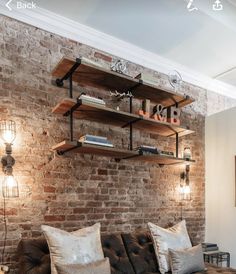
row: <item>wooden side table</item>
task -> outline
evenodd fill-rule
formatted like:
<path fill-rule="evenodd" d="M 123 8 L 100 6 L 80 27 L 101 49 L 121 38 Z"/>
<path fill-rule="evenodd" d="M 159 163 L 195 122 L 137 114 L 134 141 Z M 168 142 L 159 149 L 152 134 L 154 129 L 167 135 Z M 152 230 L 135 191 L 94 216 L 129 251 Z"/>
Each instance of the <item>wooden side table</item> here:
<path fill-rule="evenodd" d="M 226 263 L 226 266 L 229 267 L 230 267 L 230 254 L 229 252 L 215 251 L 211 251 L 207 252 L 203 252 L 204 256 L 204 261 L 209 263 L 216 264 L 218 266 L 222 266 L 222 263 Z"/>

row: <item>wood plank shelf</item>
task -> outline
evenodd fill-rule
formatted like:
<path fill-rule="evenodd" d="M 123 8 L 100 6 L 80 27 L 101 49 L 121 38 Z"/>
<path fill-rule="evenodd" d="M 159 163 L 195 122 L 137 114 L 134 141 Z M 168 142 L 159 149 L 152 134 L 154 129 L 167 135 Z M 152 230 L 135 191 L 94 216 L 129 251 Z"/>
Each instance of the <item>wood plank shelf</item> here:
<path fill-rule="evenodd" d="M 132 151 L 120 149 L 109 147 L 94 145 L 86 144 L 76 141 L 70 142 L 72 141 L 64 141 L 52 147 L 52 149 L 58 151 L 59 153 L 63 153 L 68 151 L 85 154 L 90 154 L 103 156 L 115 158 L 117 159 L 121 159 L 131 157 L 138 156 L 138 152 L 136 151 Z"/>
<path fill-rule="evenodd" d="M 132 78 L 132 77 L 109 70 L 88 62 L 82 58 L 83 59 L 79 59 L 80 65 L 76 69 L 72 77 L 73 81 L 78 82 L 82 86 L 86 86 L 90 87 L 101 88 L 108 91 L 111 90 L 116 90 L 121 93 L 131 91 L 134 97 L 141 99 L 149 99 L 154 102 L 161 104 L 167 107 L 178 103 L 180 108 L 193 102 L 194 100 L 188 96 L 182 95 L 167 89 L 162 89 L 155 85 L 150 83 L 145 82 L 139 79 Z M 52 76 L 62 79 L 70 70 L 76 63 L 76 61 L 67 58 L 63 58 L 52 72 Z"/>
<path fill-rule="evenodd" d="M 178 133 L 180 138 L 181 137 L 195 132 L 187 128 L 173 125 L 169 123 L 157 121 L 153 119 L 144 118 L 138 115 L 121 111 L 118 111 L 104 106 L 100 106 L 96 104 L 85 102 L 82 100 L 77 101 L 77 100 L 69 98 L 64 98 L 53 108 L 52 112 L 56 114 L 60 114 L 64 115 L 74 107 L 78 102 L 79 104 L 78 108 L 74 112 L 74 117 L 76 118 L 105 123 L 106 124 L 123 127 L 129 123 L 133 123 L 134 128 L 143 129 L 147 130 L 148 132 L 157 134 L 163 136 L 167 137 L 171 136 L 175 137 L 175 134 Z"/>
<path fill-rule="evenodd" d="M 79 104 L 78 108 L 74 111 L 74 117 L 76 118 L 94 121 L 121 127 L 128 123 L 135 121 L 140 118 L 137 115 L 121 111 L 117 111 L 113 109 L 105 107 L 106 106 L 100 106 L 96 104 L 85 102 L 82 100 L 78 100 L 68 98 L 64 98 L 62 101 L 57 104 L 55 108 L 53 108 L 52 112 L 56 114 L 60 114 L 64 115 L 73 107 L 78 103 L 80 103 Z"/>
<path fill-rule="evenodd" d="M 152 155 L 142 155 L 137 151 L 133 151 L 102 146 L 86 144 L 75 141 L 71 142 L 66 140 L 52 147 L 52 150 L 58 151 L 60 155 L 67 152 L 71 152 L 85 154 L 98 155 L 104 157 L 110 157 L 121 160 L 123 159 L 130 160 L 136 160 L 150 162 L 154 162 L 161 165 L 170 165 L 186 163 L 187 164 L 196 162 L 192 160 L 187 161 L 184 159 L 171 156 L 159 155 L 158 154 Z"/>
<path fill-rule="evenodd" d="M 184 164 L 188 164 L 195 163 L 195 161 L 193 160 L 188 160 L 181 158 L 177 158 L 173 156 L 169 156 L 163 155 L 154 154 L 152 155 L 139 155 L 138 157 L 132 158 L 127 158 L 127 160 L 129 159 L 133 159 L 141 161 L 152 162 L 158 163 L 160 165 L 169 165 Z"/>

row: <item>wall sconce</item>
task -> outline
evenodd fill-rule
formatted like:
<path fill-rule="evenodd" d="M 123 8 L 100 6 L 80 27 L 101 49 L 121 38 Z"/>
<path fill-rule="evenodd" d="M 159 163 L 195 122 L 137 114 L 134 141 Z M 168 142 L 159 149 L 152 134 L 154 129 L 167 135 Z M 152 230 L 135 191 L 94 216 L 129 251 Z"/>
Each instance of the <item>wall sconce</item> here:
<path fill-rule="evenodd" d="M 5 143 L 6 149 L 6 155 L 2 157 L 1 161 L 2 165 L 2 169 L 4 173 L 4 178 L 2 184 L 2 193 L 4 198 L 10 198 L 19 197 L 19 192 L 18 183 L 16 179 L 14 178 L 13 173 L 13 167 L 15 163 L 15 159 L 11 156 L 12 152 L 12 145 L 15 139 L 16 135 L 16 125 L 14 121 L 9 120 L 2 120 L 4 121 L 0 121 L 0 136 L 4 143 Z"/>
<path fill-rule="evenodd" d="M 186 165 L 185 170 L 185 172 L 182 172 L 180 175 L 180 192 L 181 200 L 191 200 L 191 191 L 189 183 L 190 183 L 189 180 L 190 165 Z"/>

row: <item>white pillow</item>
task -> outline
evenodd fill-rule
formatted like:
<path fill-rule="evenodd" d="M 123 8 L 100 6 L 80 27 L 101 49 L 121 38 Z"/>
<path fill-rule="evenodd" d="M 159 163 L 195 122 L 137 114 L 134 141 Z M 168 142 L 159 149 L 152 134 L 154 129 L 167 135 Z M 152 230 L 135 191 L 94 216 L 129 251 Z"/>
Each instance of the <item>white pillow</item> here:
<path fill-rule="evenodd" d="M 192 247 L 186 227 L 186 223 L 185 220 L 184 220 L 172 227 L 167 229 L 162 228 L 154 224 L 148 222 L 148 226 L 150 230 L 152 238 L 156 256 L 159 264 L 159 269 L 162 274 L 166 272 L 170 271 L 169 253 L 168 248 L 175 250 L 181 249 L 188 248 Z"/>
<path fill-rule="evenodd" d="M 104 256 L 101 243 L 100 232 L 100 225 L 99 223 L 90 227 L 84 228 L 70 233 L 50 226 L 42 225 L 41 228 L 44 234 L 48 244 L 50 252 L 51 264 L 51 274 L 57 274 L 55 264 L 63 264 L 61 265 L 70 264 L 79 264 L 83 265 L 94 262 L 104 259 Z"/>
<path fill-rule="evenodd" d="M 90 263 L 82 266 L 83 265 L 78 264 L 74 265 L 56 265 L 56 268 L 58 272 L 58 274 L 99 274 L 111 274 L 111 270 L 109 260 L 110 259 L 106 258 L 104 260 L 98 261 L 94 263 Z"/>

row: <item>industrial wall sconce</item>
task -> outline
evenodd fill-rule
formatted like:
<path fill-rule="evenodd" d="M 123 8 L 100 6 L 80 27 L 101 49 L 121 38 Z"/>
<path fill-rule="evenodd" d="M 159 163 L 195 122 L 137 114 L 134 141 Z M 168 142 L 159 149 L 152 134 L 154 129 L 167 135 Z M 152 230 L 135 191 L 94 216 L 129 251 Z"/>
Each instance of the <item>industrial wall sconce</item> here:
<path fill-rule="evenodd" d="M 189 179 L 190 165 L 186 165 L 185 170 L 185 171 L 180 174 L 180 190 L 181 200 L 190 200 L 191 198 L 191 191 L 189 183 L 190 183 Z"/>
<path fill-rule="evenodd" d="M 14 178 L 13 173 L 13 167 L 15 163 L 15 159 L 12 156 L 12 146 L 16 136 L 16 125 L 14 121 L 8 120 L 4 120 L 0 121 L 0 136 L 6 147 L 6 155 L 2 157 L 1 161 L 2 165 L 2 169 L 4 174 L 4 178 L 2 184 L 2 194 L 4 198 L 10 198 L 19 197 L 19 192 L 18 183 L 16 179 Z"/>

